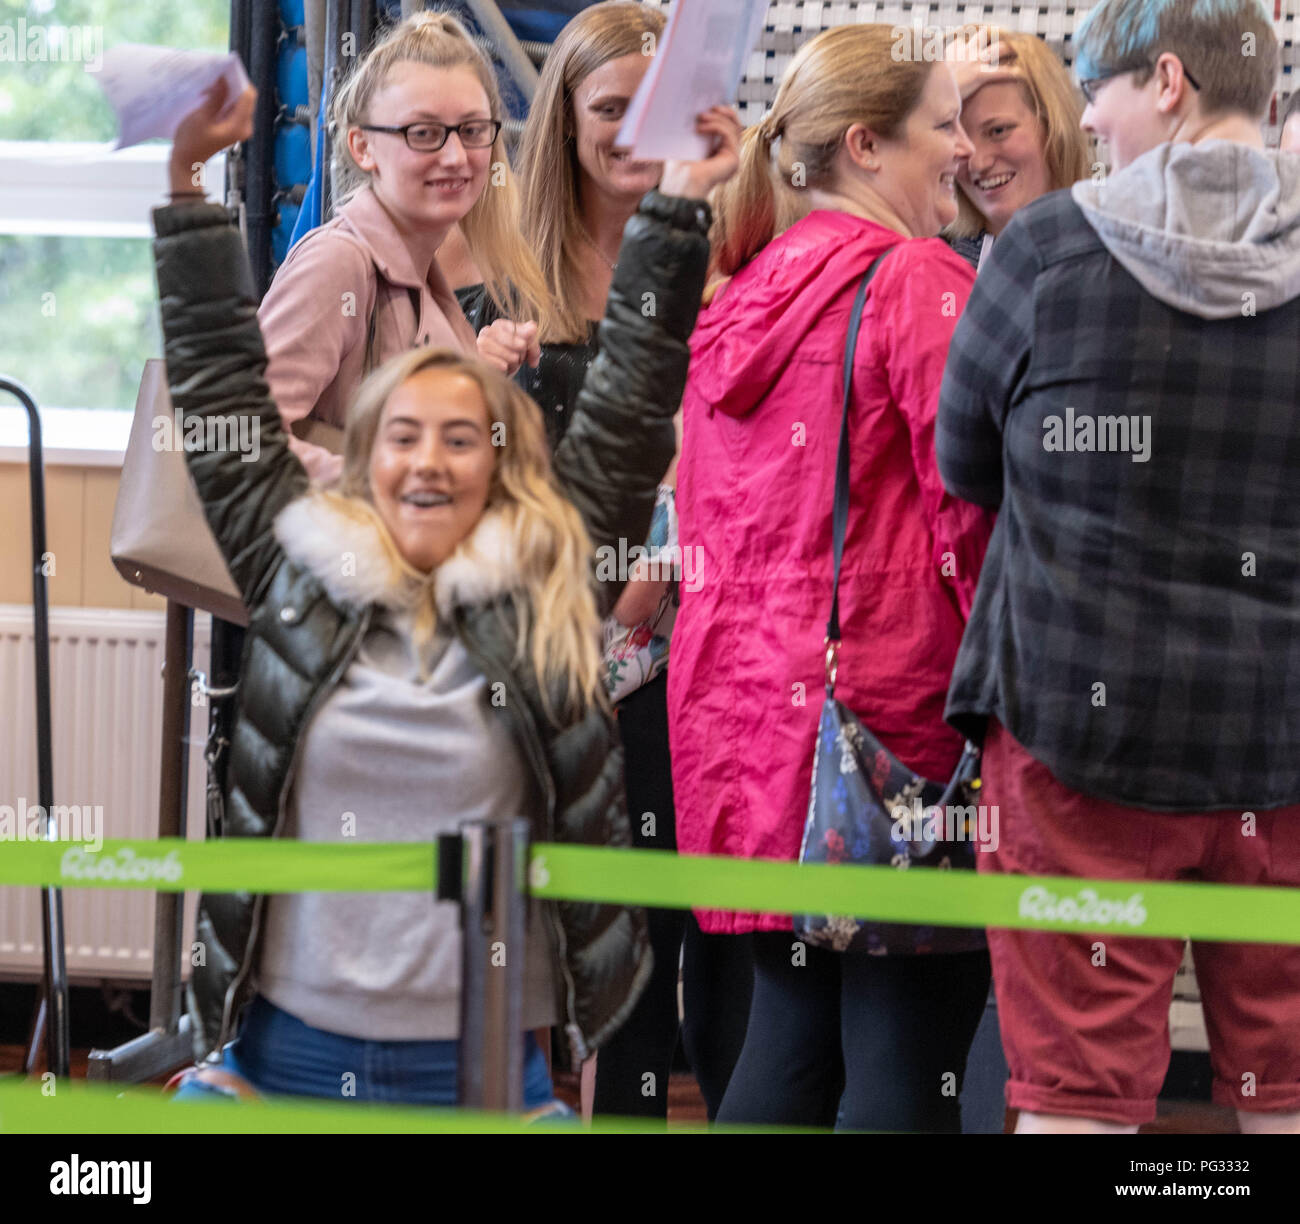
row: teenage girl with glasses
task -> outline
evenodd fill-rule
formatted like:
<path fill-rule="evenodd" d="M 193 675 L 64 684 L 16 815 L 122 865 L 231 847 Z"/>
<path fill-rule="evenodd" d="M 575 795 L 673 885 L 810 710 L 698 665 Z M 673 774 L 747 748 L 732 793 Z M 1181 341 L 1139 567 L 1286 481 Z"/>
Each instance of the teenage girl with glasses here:
<path fill-rule="evenodd" d="M 434 257 L 447 235 L 457 225 L 493 299 L 514 310 L 540 300 L 545 286 L 517 226 L 518 197 L 501 136 L 502 105 L 492 65 L 454 17 L 423 12 L 398 25 L 370 50 L 336 96 L 332 109 L 335 197 L 343 202 L 332 221 L 306 235 L 281 266 L 258 312 L 269 355 L 267 379 L 285 425 L 292 431 L 291 447 L 313 478 L 326 483 L 340 475 L 341 460 L 335 451 L 346 408 L 366 372 L 393 355 L 416 346 L 448 347 L 473 356 L 476 339 Z"/>

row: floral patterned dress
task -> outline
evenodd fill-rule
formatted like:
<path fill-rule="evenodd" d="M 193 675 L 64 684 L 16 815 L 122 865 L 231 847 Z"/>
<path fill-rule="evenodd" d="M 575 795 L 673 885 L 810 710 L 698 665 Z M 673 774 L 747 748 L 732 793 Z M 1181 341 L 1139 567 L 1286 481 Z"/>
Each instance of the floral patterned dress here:
<path fill-rule="evenodd" d="M 606 618 L 603 628 L 603 650 L 606 690 L 615 704 L 660 674 L 668 664 L 669 640 L 678 602 L 677 581 L 680 573 L 677 519 L 674 491 L 671 486 L 661 485 L 658 492 L 647 545 L 653 578 L 671 577 L 672 581 L 652 616 L 633 627 L 622 626 L 612 615 Z"/>

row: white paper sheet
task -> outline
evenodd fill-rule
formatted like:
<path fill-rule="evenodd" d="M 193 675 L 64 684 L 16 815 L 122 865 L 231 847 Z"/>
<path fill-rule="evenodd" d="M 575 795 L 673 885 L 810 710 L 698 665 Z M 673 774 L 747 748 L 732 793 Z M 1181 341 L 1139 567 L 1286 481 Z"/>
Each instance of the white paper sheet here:
<path fill-rule="evenodd" d="M 748 56 L 762 32 L 768 6 L 767 0 L 675 0 L 666 28 L 653 61 L 629 107 L 617 140 L 620 146 L 630 148 L 638 160 L 700 159 L 708 155 L 709 143 L 695 132 L 695 117 L 715 105 L 733 103 Z"/>
<path fill-rule="evenodd" d="M 118 117 L 119 134 L 114 149 L 125 148 L 151 138 L 171 138 L 182 120 L 200 105 L 204 93 L 222 77 L 227 83 L 227 101 L 221 115 L 226 114 L 250 82 L 236 53 L 207 53 L 136 44 L 121 44 L 104 53 L 102 70 L 92 73 Z"/>

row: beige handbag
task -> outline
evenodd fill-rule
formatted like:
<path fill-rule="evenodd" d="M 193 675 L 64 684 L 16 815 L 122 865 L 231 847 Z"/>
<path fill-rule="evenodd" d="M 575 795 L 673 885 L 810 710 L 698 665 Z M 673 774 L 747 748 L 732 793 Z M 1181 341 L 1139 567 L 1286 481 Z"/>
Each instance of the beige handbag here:
<path fill-rule="evenodd" d="M 181 604 L 240 625 L 248 624 L 248 613 L 208 525 L 181 446 L 154 449 L 154 424 L 160 416 L 175 420 L 164 360 L 155 358 L 146 361 L 123 465 L 111 532 L 110 550 L 113 563 L 126 581 Z M 307 417 L 293 423 L 294 436 L 337 454 L 343 453 L 343 429 Z M 377 365 L 377 307 L 368 316 L 363 373 L 367 374 Z M 419 294 L 408 288 L 418 319 Z"/>
<path fill-rule="evenodd" d="M 159 417 L 175 420 L 164 361 L 150 358 L 145 364 L 115 505 L 110 544 L 112 561 L 127 582 L 236 624 L 247 625 L 249 616 L 205 517 L 199 496 L 192 480 L 177 430 L 169 447 L 155 449 L 155 422 Z M 312 431 L 312 441 L 337 452 L 342 432 L 323 425 Z"/>

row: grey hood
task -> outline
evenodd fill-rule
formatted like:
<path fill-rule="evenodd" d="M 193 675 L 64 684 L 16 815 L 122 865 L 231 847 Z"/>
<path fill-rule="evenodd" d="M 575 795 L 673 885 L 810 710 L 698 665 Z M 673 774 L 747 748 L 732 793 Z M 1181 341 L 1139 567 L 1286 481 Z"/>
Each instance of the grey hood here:
<path fill-rule="evenodd" d="M 1210 140 L 1199 144 L 1161 144 L 1103 182 L 1081 181 L 1072 188 L 1073 197 L 1108 250 L 1149 293 L 1171 306 L 1203 318 L 1220 319 L 1272 309 L 1300 295 L 1300 156 L 1256 149 L 1234 141 Z"/>

